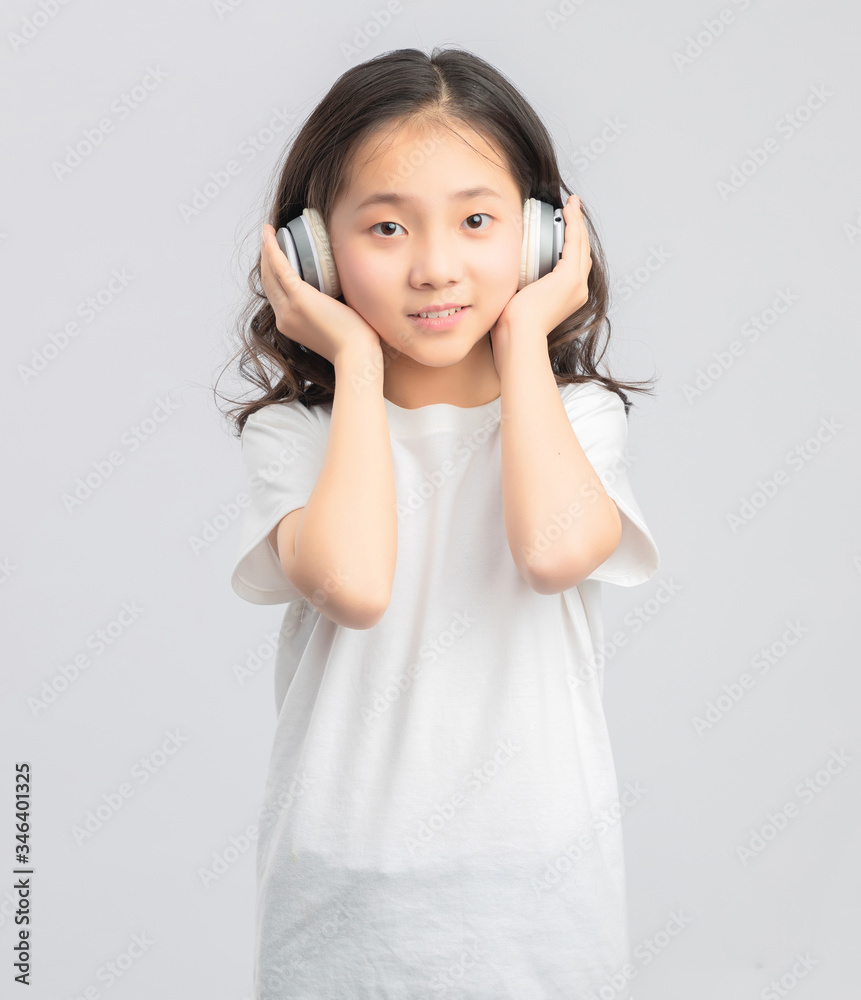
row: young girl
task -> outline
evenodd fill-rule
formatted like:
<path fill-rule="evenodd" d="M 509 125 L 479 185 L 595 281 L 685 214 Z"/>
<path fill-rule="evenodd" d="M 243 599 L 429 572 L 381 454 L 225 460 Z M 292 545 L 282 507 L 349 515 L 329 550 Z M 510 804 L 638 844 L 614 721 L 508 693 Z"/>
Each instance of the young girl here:
<path fill-rule="evenodd" d="M 231 584 L 240 597 L 258 604 L 287 604 L 275 666 L 277 721 L 258 829 L 255 976 L 256 1000 L 420 1000 L 437 996 L 475 1000 L 629 997 L 630 963 L 618 789 L 604 712 L 600 584 L 640 585 L 658 570 L 658 552 L 630 487 L 626 470 L 627 390 L 647 391 L 596 373 L 599 336 L 609 303 L 601 248 L 576 197 L 564 199 L 550 136 L 526 101 L 499 71 L 465 51 L 403 49 L 345 71 L 305 122 L 284 161 L 254 276 L 263 284 L 246 311 L 241 370 L 263 393 L 235 410 L 250 487 Z M 524 284 L 521 266 L 525 201 L 533 197 L 565 208 L 563 254 L 550 273 Z M 280 248 L 275 233 L 307 208 L 318 210 L 332 252 L 319 251 L 331 295 L 302 280 Z"/>

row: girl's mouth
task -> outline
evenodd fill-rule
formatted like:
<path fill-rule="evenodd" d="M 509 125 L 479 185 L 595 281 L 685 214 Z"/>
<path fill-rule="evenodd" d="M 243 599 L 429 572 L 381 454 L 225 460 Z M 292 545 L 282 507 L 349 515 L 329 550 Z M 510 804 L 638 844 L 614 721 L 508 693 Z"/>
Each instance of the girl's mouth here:
<path fill-rule="evenodd" d="M 461 317 L 470 307 L 464 306 L 453 310 L 446 310 L 434 317 L 433 316 L 423 317 L 418 314 L 409 314 L 409 318 L 417 325 L 424 328 L 432 330 L 440 330 L 447 329 L 455 325 Z"/>

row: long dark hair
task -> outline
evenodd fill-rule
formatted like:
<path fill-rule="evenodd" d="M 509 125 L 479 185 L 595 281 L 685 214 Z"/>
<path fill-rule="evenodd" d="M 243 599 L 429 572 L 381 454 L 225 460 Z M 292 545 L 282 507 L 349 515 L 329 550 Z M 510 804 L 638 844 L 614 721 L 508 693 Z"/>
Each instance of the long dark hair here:
<path fill-rule="evenodd" d="M 430 121 L 444 129 L 466 124 L 502 152 L 523 199 L 533 197 L 562 207 L 571 193 L 560 175 L 551 138 L 533 109 L 506 76 L 477 55 L 457 48 L 435 48 L 430 56 L 413 47 L 386 52 L 344 72 L 308 117 L 291 144 L 279 175 L 266 220 L 277 230 L 309 207 L 317 208 L 328 227 L 331 209 L 349 174 L 352 158 L 363 141 L 383 126 Z M 261 287 L 260 254 L 247 280 L 251 295 L 238 318 L 241 346 L 228 362 L 228 367 L 239 357 L 239 374 L 261 390 L 258 399 L 236 403 L 228 412 L 238 437 L 249 415 L 269 403 L 298 400 L 308 407 L 333 401 L 336 371 L 328 360 L 277 332 L 274 313 Z M 610 338 L 608 270 L 600 243 L 584 204 L 582 208 L 589 236 L 592 260 L 586 303 L 549 333 L 548 350 L 557 384 L 595 381 L 620 394 L 628 414 L 631 404 L 623 390 L 651 393 L 650 382 L 621 382 L 597 372 Z M 598 352 L 602 324 L 607 323 L 607 338 Z"/>

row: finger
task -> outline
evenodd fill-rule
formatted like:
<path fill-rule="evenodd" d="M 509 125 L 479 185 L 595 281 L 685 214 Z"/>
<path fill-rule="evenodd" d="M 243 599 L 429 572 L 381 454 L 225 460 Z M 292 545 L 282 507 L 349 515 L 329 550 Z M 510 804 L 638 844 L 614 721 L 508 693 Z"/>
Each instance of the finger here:
<path fill-rule="evenodd" d="M 262 241 L 260 266 L 261 282 L 265 294 L 270 304 L 274 308 L 284 299 L 284 291 L 273 270 L 270 263 L 268 252 L 265 246 L 265 241 Z"/>
<path fill-rule="evenodd" d="M 272 279 L 278 285 L 278 290 L 289 295 L 295 292 L 297 283 L 301 280 L 277 242 L 274 228 L 266 224 L 263 231 L 261 262 L 261 271 L 265 262 Z"/>
<path fill-rule="evenodd" d="M 582 267 L 583 253 L 582 241 L 584 236 L 584 230 L 578 223 L 582 221 L 576 196 L 571 195 L 562 210 L 565 223 L 565 232 L 561 257 L 572 262 L 575 266 Z"/>
<path fill-rule="evenodd" d="M 271 244 L 275 243 L 275 249 L 281 252 L 271 231 L 267 231 L 263 236 L 261 254 L 261 280 L 268 299 L 273 308 L 282 307 L 289 299 L 294 290 L 295 286 L 291 285 L 291 276 L 298 277 L 287 262 L 285 267 L 281 268 Z"/>
<path fill-rule="evenodd" d="M 578 205 L 578 209 L 577 214 L 580 227 L 582 231 L 580 264 L 582 272 L 587 275 L 591 269 L 592 264 L 591 255 L 591 249 L 585 217 L 582 211 L 582 207 Z"/>
<path fill-rule="evenodd" d="M 577 267 L 581 274 L 587 277 L 592 265 L 591 258 L 591 248 L 584 214 L 578 197 L 575 195 L 570 198 L 563 211 L 566 222 L 566 238 L 570 227 L 572 234 L 572 243 L 576 244 L 577 249 L 572 253 L 572 257 L 576 259 Z"/>

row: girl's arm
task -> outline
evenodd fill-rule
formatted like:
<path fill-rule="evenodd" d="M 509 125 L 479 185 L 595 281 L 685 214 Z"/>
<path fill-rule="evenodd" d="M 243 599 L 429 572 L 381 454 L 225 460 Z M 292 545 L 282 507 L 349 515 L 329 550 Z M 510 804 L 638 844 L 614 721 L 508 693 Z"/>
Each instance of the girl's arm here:
<path fill-rule="evenodd" d="M 329 434 L 321 470 L 305 507 L 284 517 L 270 536 L 288 579 L 323 614 L 337 624 L 356 629 L 370 628 L 380 620 L 390 601 L 397 554 L 397 511 L 392 454 L 383 391 L 383 353 L 363 346 L 342 349 L 334 359 L 336 381 Z"/>
<path fill-rule="evenodd" d="M 501 450 L 503 506 L 507 541 L 518 570 L 538 594 L 554 594 L 579 584 L 612 554 L 621 539 L 621 520 L 616 504 L 608 495 L 583 450 L 572 427 L 554 377 L 548 351 L 547 334 L 540 328 L 529 330 L 503 323 L 494 330 L 494 359 L 499 369 L 501 385 Z"/>

